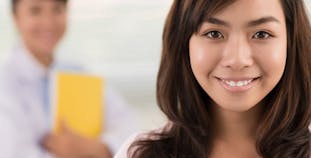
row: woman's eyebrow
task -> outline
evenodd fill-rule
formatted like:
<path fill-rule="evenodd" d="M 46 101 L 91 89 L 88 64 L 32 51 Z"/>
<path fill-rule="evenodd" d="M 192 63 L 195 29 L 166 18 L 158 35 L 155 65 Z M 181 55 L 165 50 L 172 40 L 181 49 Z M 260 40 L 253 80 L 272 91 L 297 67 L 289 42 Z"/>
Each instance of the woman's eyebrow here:
<path fill-rule="evenodd" d="M 205 20 L 205 21 L 212 24 L 219 25 L 227 27 L 230 27 L 230 24 L 228 22 L 212 17 L 210 17 Z"/>
<path fill-rule="evenodd" d="M 266 23 L 273 22 L 280 23 L 280 21 L 276 18 L 272 16 L 266 16 L 268 17 L 263 17 L 258 19 L 249 21 L 246 26 L 248 27 L 252 27 L 260 25 Z M 205 21 L 212 24 L 219 25 L 227 27 L 230 27 L 231 26 L 230 23 L 227 22 L 213 17 L 209 17 L 211 18 L 207 18 Z"/>
<path fill-rule="evenodd" d="M 263 17 L 256 20 L 255 20 L 248 22 L 247 27 L 252 27 L 260 25 L 266 23 L 273 22 L 277 23 L 281 23 L 278 19 L 272 16 L 266 16 L 268 17 Z"/>

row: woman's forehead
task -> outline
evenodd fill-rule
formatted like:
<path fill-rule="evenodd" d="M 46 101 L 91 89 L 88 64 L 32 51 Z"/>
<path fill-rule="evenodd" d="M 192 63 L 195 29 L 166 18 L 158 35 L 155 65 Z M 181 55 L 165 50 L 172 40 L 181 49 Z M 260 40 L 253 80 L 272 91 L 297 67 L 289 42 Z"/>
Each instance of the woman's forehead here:
<path fill-rule="evenodd" d="M 228 25 L 235 23 L 240 23 L 244 25 L 249 24 L 253 24 L 250 22 L 261 19 L 270 21 L 285 22 L 285 17 L 281 3 L 279 0 L 238 0 L 213 14 L 206 15 L 203 21 L 210 21 Z"/>

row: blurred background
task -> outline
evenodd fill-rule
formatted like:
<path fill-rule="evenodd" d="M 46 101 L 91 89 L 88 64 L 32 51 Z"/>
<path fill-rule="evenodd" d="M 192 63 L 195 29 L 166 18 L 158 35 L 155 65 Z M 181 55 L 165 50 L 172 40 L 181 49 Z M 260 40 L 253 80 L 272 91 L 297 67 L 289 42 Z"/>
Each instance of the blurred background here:
<path fill-rule="evenodd" d="M 85 66 L 92 72 L 104 76 L 126 99 L 132 108 L 138 111 L 139 118 L 145 118 L 140 120 L 140 124 L 143 129 L 151 129 L 162 125 L 165 120 L 164 116 L 160 113 L 156 105 L 155 86 L 157 72 L 160 60 L 162 31 L 166 15 L 173 0 L 157 0 L 153 1 L 149 0 L 87 0 L 71 0 L 69 5 L 70 10 L 69 17 L 69 28 L 66 36 L 58 50 L 57 58 L 62 60 L 81 64 Z M 0 64 L 5 60 L 13 45 L 18 39 L 17 35 L 10 12 L 10 5 L 8 0 L 0 0 Z M 311 0 L 305 0 L 307 4 L 307 8 L 311 11 Z"/>

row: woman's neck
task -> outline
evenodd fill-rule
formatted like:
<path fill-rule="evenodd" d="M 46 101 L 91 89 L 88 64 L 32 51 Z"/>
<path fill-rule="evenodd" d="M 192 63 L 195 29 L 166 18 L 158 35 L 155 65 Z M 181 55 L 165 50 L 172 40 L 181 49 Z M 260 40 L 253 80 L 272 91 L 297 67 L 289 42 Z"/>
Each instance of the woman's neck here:
<path fill-rule="evenodd" d="M 242 112 L 238 112 L 226 110 L 218 106 L 215 106 L 213 110 L 213 119 L 215 130 L 215 137 L 218 138 L 229 141 L 236 139 L 255 139 L 255 136 L 261 112 L 261 107 L 260 105 L 256 105 L 255 107 L 247 111 Z"/>
<path fill-rule="evenodd" d="M 213 140 L 213 144 L 212 157 L 221 157 L 225 156 L 234 157 L 245 157 L 242 155 L 248 155 L 248 156 L 252 155 L 254 157 L 258 157 L 256 150 L 256 133 L 261 112 L 261 106 L 257 105 L 254 108 L 244 112 L 236 112 L 230 111 L 223 109 L 218 106 L 214 106 L 213 113 L 214 135 Z M 219 156 L 220 152 L 222 152 L 223 156 Z"/>

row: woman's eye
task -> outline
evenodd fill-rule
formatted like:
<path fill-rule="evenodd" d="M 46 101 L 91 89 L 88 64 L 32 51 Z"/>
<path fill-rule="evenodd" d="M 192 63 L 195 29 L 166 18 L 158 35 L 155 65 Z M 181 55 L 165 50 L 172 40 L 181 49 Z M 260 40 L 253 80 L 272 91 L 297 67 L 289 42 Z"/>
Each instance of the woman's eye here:
<path fill-rule="evenodd" d="M 256 33 L 255 34 L 253 37 L 253 38 L 258 39 L 266 39 L 271 37 L 271 34 L 268 33 L 264 31 L 260 31 Z"/>
<path fill-rule="evenodd" d="M 207 33 L 204 35 L 211 39 L 223 39 L 224 37 L 221 32 L 217 31 L 211 31 Z"/>

